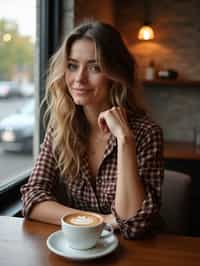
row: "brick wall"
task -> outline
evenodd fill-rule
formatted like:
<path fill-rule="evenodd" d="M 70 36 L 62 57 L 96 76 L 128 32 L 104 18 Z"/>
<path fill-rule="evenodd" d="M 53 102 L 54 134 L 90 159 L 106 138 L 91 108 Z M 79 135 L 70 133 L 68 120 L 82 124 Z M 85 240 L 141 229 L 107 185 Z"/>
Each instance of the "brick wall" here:
<path fill-rule="evenodd" d="M 180 77 L 193 80 L 200 80 L 200 49 L 199 45 L 200 41 L 200 21 L 199 17 L 200 11 L 200 1 L 196 0 L 185 1 L 173 0 L 150 0 L 151 6 L 150 12 L 152 24 L 155 31 L 156 40 L 149 42 L 142 42 L 137 40 L 137 34 L 140 26 L 144 18 L 143 7 L 142 1 L 134 1 L 128 0 L 124 1 L 116 0 L 116 18 L 115 16 L 116 25 L 127 41 L 131 52 L 135 55 L 140 69 L 140 76 L 144 78 L 144 72 L 146 67 L 150 60 L 154 60 L 158 69 L 165 68 L 172 68 L 178 71 Z M 181 88 L 174 86 L 172 87 L 149 87 L 145 88 L 146 99 L 149 104 L 152 115 L 160 124 L 163 127 L 164 133 L 165 140 L 186 141 L 193 142 L 193 128 L 200 125 L 200 88 L 193 88 L 189 87 Z"/>
<path fill-rule="evenodd" d="M 194 134 L 194 128 L 200 125 L 200 88 L 196 87 L 178 87 L 174 86 L 170 87 L 145 87 L 145 95 L 147 99 L 149 109 L 152 115 L 156 121 L 160 124 L 164 131 L 164 136 L 166 140 L 171 141 L 180 141 L 193 142 Z"/>
<path fill-rule="evenodd" d="M 89 0 L 85 1 L 81 0 L 76 0 L 75 3 L 75 23 L 77 24 L 87 18 L 100 20 L 105 22 L 113 24 L 114 22 L 114 4 L 113 6 L 114 0 L 100 0 L 102 1 L 96 0 Z"/>
<path fill-rule="evenodd" d="M 151 59 L 155 60 L 158 68 L 173 68 L 177 70 L 182 77 L 199 80 L 200 64 L 197 58 L 200 58 L 200 50 L 199 46 L 200 40 L 200 21 L 199 17 L 200 11 L 200 1 L 196 0 L 185 1 L 173 0 L 162 0 L 158 1 L 154 0 L 149 1 L 151 4 L 150 15 L 156 37 L 154 41 L 150 42 L 142 42 L 137 40 L 137 35 L 139 28 L 143 21 L 144 15 L 143 1 L 134 1 L 128 0 L 124 1 L 116 0 L 116 25 L 128 41 L 130 50 L 134 53 L 139 63 L 140 71 L 143 77 L 145 67 Z"/>

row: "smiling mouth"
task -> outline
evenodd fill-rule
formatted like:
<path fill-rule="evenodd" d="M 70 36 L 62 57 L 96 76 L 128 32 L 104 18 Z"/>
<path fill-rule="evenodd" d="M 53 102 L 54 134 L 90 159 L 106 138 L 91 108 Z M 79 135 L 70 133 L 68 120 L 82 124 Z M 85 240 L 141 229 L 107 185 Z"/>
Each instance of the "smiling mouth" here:
<path fill-rule="evenodd" d="M 91 92 L 91 90 L 89 89 L 73 89 L 74 92 L 80 94 L 85 94 L 89 92 Z"/>

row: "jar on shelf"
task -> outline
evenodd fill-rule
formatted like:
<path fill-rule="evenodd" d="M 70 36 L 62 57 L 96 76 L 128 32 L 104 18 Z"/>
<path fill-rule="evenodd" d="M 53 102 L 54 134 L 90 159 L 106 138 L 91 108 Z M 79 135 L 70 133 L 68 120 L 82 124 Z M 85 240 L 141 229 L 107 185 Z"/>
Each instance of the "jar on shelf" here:
<path fill-rule="evenodd" d="M 145 75 L 145 79 L 148 80 L 154 80 L 156 75 L 156 73 L 155 64 L 153 60 L 151 60 L 146 68 Z"/>

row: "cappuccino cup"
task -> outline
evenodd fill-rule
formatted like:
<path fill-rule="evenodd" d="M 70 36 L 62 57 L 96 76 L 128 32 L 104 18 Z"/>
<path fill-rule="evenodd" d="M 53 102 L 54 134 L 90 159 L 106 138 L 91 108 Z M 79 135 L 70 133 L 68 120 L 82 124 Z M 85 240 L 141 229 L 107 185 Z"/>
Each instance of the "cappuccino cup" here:
<path fill-rule="evenodd" d="M 61 228 L 64 235 L 67 243 L 71 248 L 79 250 L 83 250 L 88 249 L 94 247 L 99 239 L 103 237 L 104 238 L 111 235 L 113 233 L 113 229 L 111 225 L 105 223 L 103 217 L 100 215 L 88 212 L 78 212 L 78 211 L 73 213 L 65 215 L 61 218 Z M 101 235 L 104 228 L 105 229 L 106 229 L 108 233 L 107 233 L 103 236 Z"/>

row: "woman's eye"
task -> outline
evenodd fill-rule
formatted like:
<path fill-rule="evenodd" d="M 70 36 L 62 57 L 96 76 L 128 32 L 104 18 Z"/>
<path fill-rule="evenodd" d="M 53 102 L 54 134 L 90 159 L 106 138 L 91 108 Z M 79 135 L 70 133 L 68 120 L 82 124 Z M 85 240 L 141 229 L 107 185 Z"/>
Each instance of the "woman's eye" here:
<path fill-rule="evenodd" d="M 89 70 L 95 73 L 97 73 L 101 72 L 101 70 L 99 66 L 97 65 L 90 65 L 89 68 Z"/>
<path fill-rule="evenodd" d="M 78 66 L 76 64 L 72 63 L 68 63 L 67 65 L 67 69 L 71 71 L 75 71 L 76 70 Z"/>

